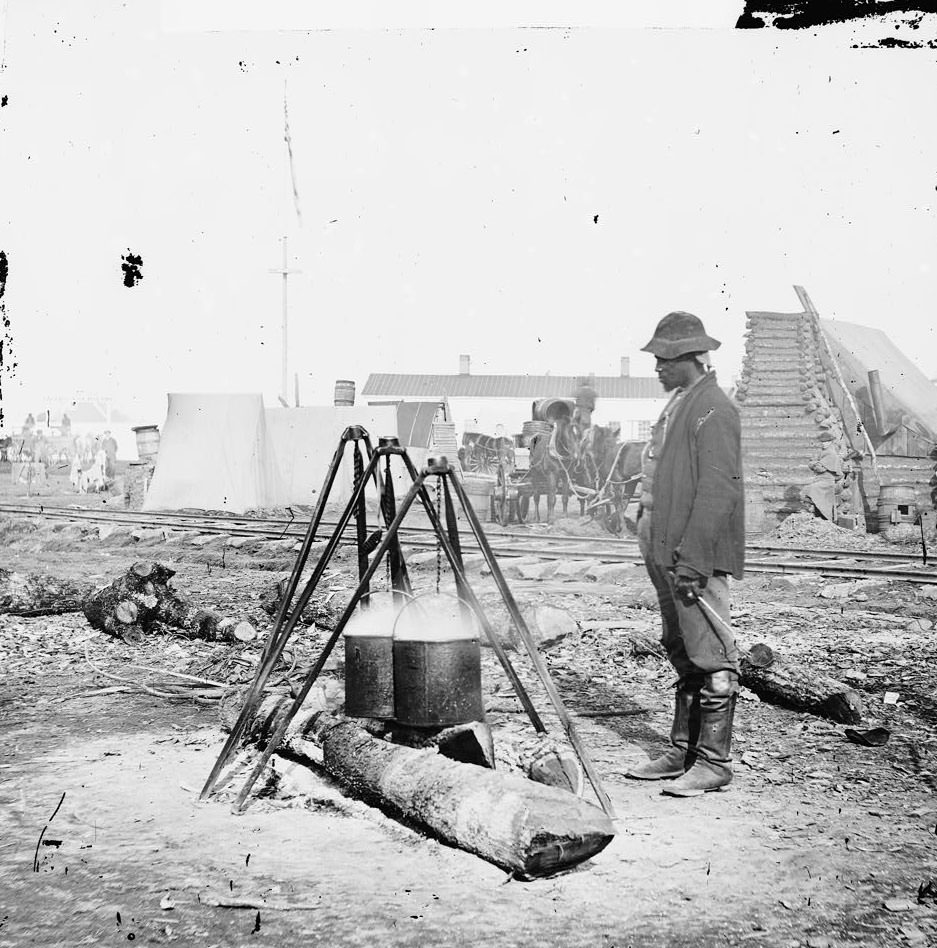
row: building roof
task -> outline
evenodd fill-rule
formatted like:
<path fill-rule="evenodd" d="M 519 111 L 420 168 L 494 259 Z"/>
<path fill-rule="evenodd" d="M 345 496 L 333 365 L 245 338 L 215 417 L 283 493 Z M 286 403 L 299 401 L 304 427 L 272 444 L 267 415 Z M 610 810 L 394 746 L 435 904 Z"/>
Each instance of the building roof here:
<path fill-rule="evenodd" d="M 440 375 L 373 373 L 368 377 L 362 392 L 362 396 L 379 397 L 395 396 L 402 398 L 466 397 L 487 398 L 515 398 L 574 397 L 582 376 L 526 375 L 482 375 L 466 374 Z M 664 397 L 664 390 L 657 378 L 624 376 L 596 377 L 592 382 L 599 398 L 632 399 L 658 399 Z"/>

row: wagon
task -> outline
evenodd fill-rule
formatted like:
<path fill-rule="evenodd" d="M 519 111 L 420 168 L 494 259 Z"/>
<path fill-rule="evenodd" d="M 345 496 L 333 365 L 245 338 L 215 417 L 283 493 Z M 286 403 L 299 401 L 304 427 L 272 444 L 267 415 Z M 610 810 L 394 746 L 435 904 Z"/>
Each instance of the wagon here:
<path fill-rule="evenodd" d="M 499 468 L 503 467 L 510 471 L 514 469 L 514 439 L 506 436 L 499 437 L 476 432 L 464 432 L 462 440 L 462 448 L 459 453 L 463 469 L 472 473 L 487 474 L 495 474 Z"/>
<path fill-rule="evenodd" d="M 501 462 L 495 470 L 495 485 L 491 501 L 492 520 L 502 525 L 514 522 L 523 523 L 526 519 L 533 488 L 529 476 L 529 448 L 515 448 L 513 452 L 513 464 L 510 468 Z"/>

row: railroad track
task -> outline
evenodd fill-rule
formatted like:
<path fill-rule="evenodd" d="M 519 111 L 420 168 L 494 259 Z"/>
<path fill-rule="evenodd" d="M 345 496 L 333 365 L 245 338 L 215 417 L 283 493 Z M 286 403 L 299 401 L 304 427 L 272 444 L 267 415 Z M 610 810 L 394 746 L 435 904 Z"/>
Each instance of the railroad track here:
<path fill-rule="evenodd" d="M 884 578 L 920 584 L 937 584 L 937 568 L 923 562 L 923 557 L 901 552 L 795 548 L 752 544 L 747 547 L 746 571 L 753 573 L 772 573 L 817 572 L 827 576 L 846 578 Z M 262 539 L 299 539 L 306 534 L 307 519 L 268 518 L 220 515 L 203 515 L 180 512 L 147 512 L 39 505 L 0 504 L 0 515 L 5 515 L 104 523 L 238 536 L 255 536 Z M 492 527 L 487 535 L 495 554 L 500 557 L 535 557 L 541 559 L 589 558 L 601 563 L 640 563 L 642 559 L 635 541 L 630 538 L 560 536 L 556 534 L 536 534 L 534 526 L 523 531 Z M 400 533 L 403 546 L 415 549 L 436 550 L 432 528 L 427 526 L 403 526 Z M 478 547 L 470 531 L 461 531 L 463 551 L 478 552 Z M 322 520 L 319 537 L 324 539 L 338 526 L 338 520 Z M 352 545 L 355 541 L 353 522 L 347 529 L 341 542 Z M 368 530 L 379 529 L 376 521 Z"/>

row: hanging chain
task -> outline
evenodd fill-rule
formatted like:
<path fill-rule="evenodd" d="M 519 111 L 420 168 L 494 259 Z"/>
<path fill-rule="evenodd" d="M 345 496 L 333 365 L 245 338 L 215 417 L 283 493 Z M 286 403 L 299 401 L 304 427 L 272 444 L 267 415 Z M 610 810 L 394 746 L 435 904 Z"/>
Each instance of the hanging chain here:
<path fill-rule="evenodd" d="M 436 594 L 439 595 L 441 582 L 442 560 L 442 549 L 440 536 L 437 534 L 436 553 Z M 441 525 L 441 507 L 442 491 L 441 476 L 438 476 L 436 483 L 436 492 L 435 496 L 436 506 L 437 523 Z"/>

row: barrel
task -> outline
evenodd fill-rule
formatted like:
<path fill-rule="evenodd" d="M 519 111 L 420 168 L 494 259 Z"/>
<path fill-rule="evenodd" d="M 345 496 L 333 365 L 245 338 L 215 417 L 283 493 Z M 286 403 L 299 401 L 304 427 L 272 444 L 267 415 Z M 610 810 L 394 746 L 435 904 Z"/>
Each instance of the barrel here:
<path fill-rule="evenodd" d="M 345 659 L 345 712 L 348 716 L 369 718 L 390 719 L 394 717 L 393 630 L 398 611 L 388 592 L 372 595 L 370 605 L 363 601 L 347 624 L 344 631 Z"/>
<path fill-rule="evenodd" d="M 543 434 L 548 435 L 553 431 L 553 426 L 552 422 L 540 420 L 532 420 L 523 422 L 522 429 L 522 433 L 528 444 L 531 438 L 536 435 Z"/>
<path fill-rule="evenodd" d="M 877 504 L 876 520 L 879 533 L 896 523 L 913 523 L 917 518 L 917 512 L 916 494 L 914 488 L 908 485 L 883 485 L 880 489 Z"/>
<path fill-rule="evenodd" d="M 445 594 L 415 598 L 401 609 L 394 626 L 393 651 L 395 719 L 402 724 L 415 727 L 451 726 L 484 720 L 484 706 L 481 687 L 481 658 L 478 637 L 478 625 L 473 614 L 453 597 Z"/>
<path fill-rule="evenodd" d="M 135 434 L 138 456 L 141 461 L 153 461 L 157 458 L 160 440 L 160 436 L 158 426 L 154 425 L 145 425 L 132 428 Z"/>
<path fill-rule="evenodd" d="M 575 400 L 558 397 L 540 398 L 534 402 L 532 415 L 534 420 L 550 422 L 561 420 L 571 420 Z"/>
<path fill-rule="evenodd" d="M 462 481 L 465 492 L 471 506 L 481 521 L 489 522 L 491 518 L 491 499 L 496 489 L 496 478 L 492 475 L 476 474 L 465 472 Z"/>
<path fill-rule="evenodd" d="M 340 406 L 353 407 L 355 403 L 355 382 L 352 380 L 346 380 L 340 379 L 335 381 L 334 398 L 334 406 Z"/>

